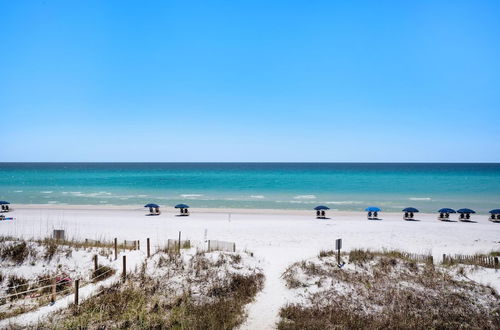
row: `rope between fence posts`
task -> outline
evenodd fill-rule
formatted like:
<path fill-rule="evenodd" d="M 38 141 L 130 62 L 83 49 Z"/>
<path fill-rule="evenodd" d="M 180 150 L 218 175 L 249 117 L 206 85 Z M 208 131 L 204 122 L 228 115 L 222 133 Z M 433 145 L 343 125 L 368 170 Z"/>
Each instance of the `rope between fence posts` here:
<path fill-rule="evenodd" d="M 105 272 L 98 275 L 93 278 L 90 279 L 90 281 L 93 281 L 98 278 L 114 270 L 114 269 L 111 268 Z"/>
<path fill-rule="evenodd" d="M 31 292 L 33 292 L 50 287 L 52 287 L 55 284 L 50 284 L 50 285 L 43 286 L 20 292 L 17 292 L 6 296 L 0 297 L 0 299 L 6 299 L 11 297 L 14 296 L 22 295 Z M 56 282 L 55 285 L 57 285 L 64 282 L 64 280 L 61 280 Z"/>
<path fill-rule="evenodd" d="M 24 284 L 20 284 L 15 286 L 9 287 L 6 288 L 6 290 L 12 289 L 23 286 L 27 285 L 30 286 L 32 284 L 39 283 L 39 282 L 51 280 L 55 278 L 65 276 L 63 275 L 55 275 L 57 276 L 50 277 L 46 279 L 40 279 L 33 282 L 28 282 Z"/>
<path fill-rule="evenodd" d="M 33 292 L 46 288 L 54 286 L 52 285 L 54 284 L 50 284 L 50 285 L 39 287 L 25 291 L 8 295 L 3 297 L 0 297 L 0 299 L 6 299 L 15 296 L 17 296 L 31 292 Z"/>

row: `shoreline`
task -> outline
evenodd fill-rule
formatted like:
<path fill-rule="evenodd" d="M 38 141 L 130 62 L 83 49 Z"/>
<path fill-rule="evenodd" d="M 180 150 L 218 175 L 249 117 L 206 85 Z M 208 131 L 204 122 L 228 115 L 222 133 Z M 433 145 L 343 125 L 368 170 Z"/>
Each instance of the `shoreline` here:
<path fill-rule="evenodd" d="M 12 212 L 16 210 L 59 210 L 63 211 L 67 210 L 98 211 L 136 211 L 143 210 L 147 212 L 145 207 L 133 205 L 119 205 L 77 204 L 11 204 Z M 285 209 L 264 209 L 242 208 L 202 208 L 190 207 L 190 213 L 219 214 L 238 214 L 261 215 L 280 215 L 315 216 L 315 212 L 313 209 L 307 210 Z M 333 210 L 327 210 L 327 217 L 343 216 L 353 216 L 366 215 L 367 212 L 363 210 L 355 211 Z M 161 212 L 167 214 L 176 214 L 180 212 L 173 207 L 160 207 Z M 392 216 L 404 213 L 401 211 L 382 211 L 378 213 L 383 217 L 384 213 Z M 437 216 L 438 212 L 428 213 L 430 212 L 420 212 L 416 215 L 427 216 Z M 478 212 L 474 215 L 480 217 L 489 216 L 489 213 L 484 213 Z"/>

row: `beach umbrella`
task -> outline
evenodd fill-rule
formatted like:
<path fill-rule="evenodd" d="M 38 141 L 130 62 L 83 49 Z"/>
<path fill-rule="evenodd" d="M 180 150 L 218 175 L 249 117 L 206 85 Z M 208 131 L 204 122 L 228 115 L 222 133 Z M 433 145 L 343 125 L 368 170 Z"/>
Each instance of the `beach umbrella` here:
<path fill-rule="evenodd" d="M 11 204 L 9 202 L 5 201 L 0 201 L 0 205 L 4 205 Z"/>
<path fill-rule="evenodd" d="M 329 210 L 330 208 L 326 206 L 321 205 L 316 207 L 315 206 L 314 210 Z"/>
<path fill-rule="evenodd" d="M 365 210 L 365 211 L 370 212 L 380 212 L 381 210 L 380 208 L 372 206 L 368 207 Z"/>
<path fill-rule="evenodd" d="M 438 211 L 440 213 L 456 213 L 456 211 L 450 208 L 443 208 Z"/>
<path fill-rule="evenodd" d="M 189 206 L 185 204 L 178 204 L 174 207 L 177 208 L 185 209 L 189 208 Z"/>
<path fill-rule="evenodd" d="M 475 211 L 467 208 L 464 208 L 457 210 L 457 213 L 476 213 Z"/>
<path fill-rule="evenodd" d="M 496 209 L 489 211 L 489 213 L 494 214 L 500 214 L 500 209 Z"/>
<path fill-rule="evenodd" d="M 148 203 L 150 204 L 147 204 L 143 207 L 150 208 L 157 208 L 161 207 L 157 204 L 153 203 Z"/>
<path fill-rule="evenodd" d="M 411 207 L 408 207 L 404 209 L 401 211 L 406 212 L 410 212 L 415 213 L 419 212 L 419 210 L 415 208 Z"/>

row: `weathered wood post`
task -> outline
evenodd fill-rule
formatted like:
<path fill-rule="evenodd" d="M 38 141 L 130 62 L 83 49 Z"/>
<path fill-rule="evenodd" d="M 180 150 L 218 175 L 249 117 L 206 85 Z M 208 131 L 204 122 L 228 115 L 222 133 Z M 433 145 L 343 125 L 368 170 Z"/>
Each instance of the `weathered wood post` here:
<path fill-rule="evenodd" d="M 179 231 L 178 244 L 178 251 L 180 254 L 181 246 L 181 231 Z"/>
<path fill-rule="evenodd" d="M 499 259 L 498 257 L 494 257 L 494 267 L 496 271 L 499 267 Z"/>
<path fill-rule="evenodd" d="M 140 250 L 140 240 L 137 240 L 137 250 Z"/>
<path fill-rule="evenodd" d="M 118 249 L 117 248 L 117 238 L 114 238 L 114 250 L 115 258 L 113 259 L 117 260 Z"/>
<path fill-rule="evenodd" d="M 51 294 L 52 292 L 51 298 L 51 302 L 54 303 L 56 299 L 56 286 L 57 280 L 55 276 L 52 280 L 52 285 L 51 292 L 52 290 Z"/>
<path fill-rule="evenodd" d="M 336 242 L 335 247 L 337 251 L 337 263 L 340 264 L 340 251 L 342 247 L 342 239 L 336 239 Z"/>
<path fill-rule="evenodd" d="M 210 240 L 208 240 L 208 251 L 206 252 L 210 252 Z"/>
<path fill-rule="evenodd" d="M 233 243 L 233 251 L 234 253 L 236 249 L 235 248 L 235 243 Z"/>
<path fill-rule="evenodd" d="M 147 256 L 149 259 L 150 255 L 150 238 L 147 238 Z"/>
<path fill-rule="evenodd" d="M 98 267 L 98 256 L 96 253 L 93 258 L 94 264 L 94 271 L 97 271 Z"/>
<path fill-rule="evenodd" d="M 446 262 L 446 254 L 443 254 L 443 260 L 442 261 L 444 265 Z"/>
<path fill-rule="evenodd" d="M 125 282 L 126 278 L 126 257 L 124 254 L 122 261 L 123 259 L 122 265 L 123 263 L 122 276 L 122 281 Z"/>
<path fill-rule="evenodd" d="M 76 279 L 75 282 L 75 288 L 74 303 L 77 307 L 79 303 L 79 284 L 80 280 L 78 279 Z"/>

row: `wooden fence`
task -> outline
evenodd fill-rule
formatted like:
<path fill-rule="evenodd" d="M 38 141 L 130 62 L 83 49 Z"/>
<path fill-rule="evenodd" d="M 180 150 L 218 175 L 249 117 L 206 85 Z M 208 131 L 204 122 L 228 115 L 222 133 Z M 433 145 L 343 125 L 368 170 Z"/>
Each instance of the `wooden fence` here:
<path fill-rule="evenodd" d="M 431 263 L 432 264 L 434 262 L 433 257 L 432 255 L 425 255 L 421 254 L 413 253 L 402 252 L 401 255 L 402 258 L 411 260 L 417 262 Z"/>
<path fill-rule="evenodd" d="M 218 251 L 236 252 L 235 244 L 234 242 L 230 242 L 214 240 L 208 240 L 208 245 L 207 252 Z"/>
<path fill-rule="evenodd" d="M 475 265 L 488 268 L 492 268 L 496 269 L 500 268 L 499 263 L 499 258 L 494 256 L 474 255 L 463 255 L 459 254 L 449 255 L 443 254 L 443 259 L 442 264 L 447 265 L 464 264 L 471 265 Z"/>

